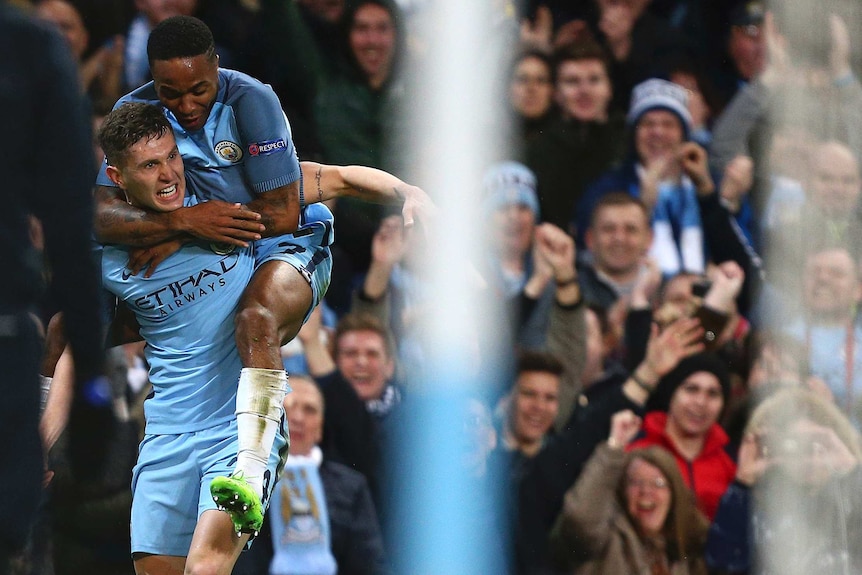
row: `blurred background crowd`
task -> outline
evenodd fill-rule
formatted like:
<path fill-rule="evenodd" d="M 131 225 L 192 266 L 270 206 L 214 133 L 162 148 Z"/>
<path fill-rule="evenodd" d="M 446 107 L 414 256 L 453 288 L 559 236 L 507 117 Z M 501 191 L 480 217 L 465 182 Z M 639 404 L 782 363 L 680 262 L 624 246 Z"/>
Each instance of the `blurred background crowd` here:
<path fill-rule="evenodd" d="M 499 107 L 510 119 L 477 195 L 488 234 L 476 267 L 484 296 L 506 306 L 499 346 L 479 346 L 478 364 L 501 377 L 463 407 L 464 446 L 453 446 L 451 466 L 464 466 L 477 489 L 500 493 L 499 503 L 470 521 L 494 537 L 500 573 L 862 573 L 862 442 L 862 328 L 857 311 L 862 295 L 862 40 L 862 5 L 852 0 L 524 0 L 499 2 L 489 23 L 510 46 L 500 74 Z M 422 264 L 433 247 L 418 230 L 403 228 L 398 210 L 339 198 L 332 284 L 324 302 L 283 355 L 293 391 L 285 402 L 291 440 L 290 460 L 269 509 L 267 527 L 233 572 L 247 574 L 410 572 L 399 561 L 397 540 L 412 528 L 400 520 L 389 496 L 399 490 L 397 446 L 407 405 L 428 358 L 415 328 L 428 316 L 432 281 Z M 145 47 L 150 28 L 172 14 L 196 15 L 213 29 L 221 66 L 245 72 L 273 86 L 290 121 L 299 159 L 379 167 L 422 187 L 401 151 L 408 138 L 409 72 L 428 55 L 427 0 L 13 0 L 60 30 L 76 60 L 94 130 L 119 97 L 150 79 Z M 81 485 L 65 462 L 63 422 L 48 405 L 41 421 L 52 474 L 40 519 L 16 568 L 18 573 L 133 573 L 128 553 L 129 476 L 142 426 L 142 404 L 149 391 L 142 347 L 132 344 L 109 351 L 118 427 L 111 440 L 112 457 L 98 484 Z M 55 354 L 41 369 L 46 378 L 64 367 Z M 53 311 L 50 292 L 42 302 L 45 324 Z M 94 143 L 93 174 L 104 157 Z M 33 243 L 41 244 L 38 222 L 33 221 Z"/>

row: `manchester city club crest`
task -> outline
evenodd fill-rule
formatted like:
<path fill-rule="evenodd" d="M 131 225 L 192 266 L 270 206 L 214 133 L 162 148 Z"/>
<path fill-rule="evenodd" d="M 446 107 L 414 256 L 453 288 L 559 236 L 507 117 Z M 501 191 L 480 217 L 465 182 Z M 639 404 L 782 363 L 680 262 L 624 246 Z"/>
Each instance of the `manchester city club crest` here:
<path fill-rule="evenodd" d="M 242 158 L 243 153 L 239 145 L 233 142 L 226 140 L 217 143 L 214 149 L 217 155 L 223 159 L 232 163 L 238 163 Z"/>
<path fill-rule="evenodd" d="M 219 255 L 227 255 L 233 252 L 236 248 L 233 244 L 212 242 L 210 245 L 210 249 L 215 253 Z"/>

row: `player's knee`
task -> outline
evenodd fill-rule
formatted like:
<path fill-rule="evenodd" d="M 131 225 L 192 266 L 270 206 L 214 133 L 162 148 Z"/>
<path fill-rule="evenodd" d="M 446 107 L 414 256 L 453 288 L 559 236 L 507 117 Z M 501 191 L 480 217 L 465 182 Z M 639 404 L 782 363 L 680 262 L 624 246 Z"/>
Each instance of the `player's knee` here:
<path fill-rule="evenodd" d="M 236 333 L 238 338 L 245 338 L 249 337 L 258 338 L 277 338 L 278 330 L 279 327 L 274 314 L 269 310 L 262 306 L 257 305 L 243 308 L 237 311 L 235 318 Z"/>
<path fill-rule="evenodd" d="M 219 554 L 213 554 L 206 557 L 200 557 L 187 561 L 183 575 L 220 575 L 231 572 L 225 569 L 225 563 L 226 559 Z"/>
<path fill-rule="evenodd" d="M 55 342 L 59 345 L 65 345 L 65 336 L 64 319 L 62 311 L 53 315 L 50 320 L 47 327 L 47 339 L 50 341 Z"/>

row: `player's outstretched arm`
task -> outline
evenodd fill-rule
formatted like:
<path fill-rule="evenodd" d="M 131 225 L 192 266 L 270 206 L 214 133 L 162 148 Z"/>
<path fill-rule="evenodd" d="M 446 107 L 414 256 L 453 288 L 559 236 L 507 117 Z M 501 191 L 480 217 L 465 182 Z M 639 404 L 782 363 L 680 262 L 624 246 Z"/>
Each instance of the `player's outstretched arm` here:
<path fill-rule="evenodd" d="M 96 237 L 100 242 L 136 246 L 149 246 L 184 235 L 245 247 L 249 241 L 259 239 L 264 229 L 260 215 L 239 205 L 214 200 L 168 212 L 147 211 L 130 205 L 119 188 L 97 186 L 95 194 L 95 215 L 94 228 Z"/>
<path fill-rule="evenodd" d="M 411 226 L 417 218 L 422 220 L 433 216 L 436 211 L 436 206 L 421 188 L 406 183 L 390 173 L 378 169 L 361 166 L 337 166 L 320 164 L 312 162 L 300 162 L 304 181 L 304 193 L 306 204 L 333 199 L 344 196 L 351 196 L 368 202 L 387 204 L 401 204 L 403 217 L 405 226 Z"/>

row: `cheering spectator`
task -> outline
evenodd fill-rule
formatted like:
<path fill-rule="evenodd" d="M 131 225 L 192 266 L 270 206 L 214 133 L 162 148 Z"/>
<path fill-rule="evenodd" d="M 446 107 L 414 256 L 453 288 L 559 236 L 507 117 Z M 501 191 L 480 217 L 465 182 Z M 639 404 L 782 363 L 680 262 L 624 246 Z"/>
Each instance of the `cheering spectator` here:
<path fill-rule="evenodd" d="M 576 483 L 566 494 L 565 504 L 551 535 L 551 545 L 559 563 L 570 572 L 580 574 L 662 573 L 705 574 L 707 569 L 701 556 L 708 523 L 695 506 L 691 492 L 686 486 L 672 457 L 662 449 L 656 447 L 625 453 L 624 448 L 640 429 L 640 419 L 629 410 L 615 414 L 612 420 L 610 436 L 605 444 L 599 446 Z"/>

